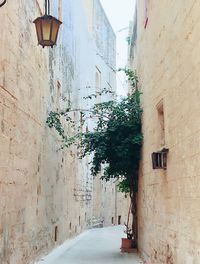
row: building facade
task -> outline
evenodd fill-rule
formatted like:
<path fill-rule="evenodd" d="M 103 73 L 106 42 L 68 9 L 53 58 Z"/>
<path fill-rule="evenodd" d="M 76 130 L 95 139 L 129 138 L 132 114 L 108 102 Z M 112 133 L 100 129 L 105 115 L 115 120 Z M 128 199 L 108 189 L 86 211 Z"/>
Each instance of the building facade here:
<path fill-rule="evenodd" d="M 70 237 L 74 236 L 93 225 L 93 218 L 99 219 L 104 216 L 101 210 L 105 209 L 104 213 L 113 212 L 108 218 L 115 217 L 116 211 L 108 204 L 101 202 L 95 213 L 96 197 L 103 197 L 104 188 L 98 189 L 99 195 L 94 193 L 95 182 L 90 173 L 87 159 L 80 161 L 77 156 L 77 149 L 73 146 L 66 150 L 58 150 L 60 146 L 60 140 L 54 131 L 48 128 L 46 121 L 49 112 L 53 110 L 62 110 L 70 105 L 74 107 L 89 107 L 91 103 L 82 99 L 104 87 L 114 90 L 116 85 L 115 74 L 115 36 L 112 29 L 98 0 L 91 1 L 87 3 L 80 0 L 62 0 L 52 1 L 52 14 L 60 19 L 63 23 L 60 30 L 57 46 L 52 49 L 43 49 L 37 45 L 36 34 L 33 21 L 36 17 L 42 15 L 44 10 L 44 0 L 22 0 L 18 1 L 8 1 L 0 10 L 0 29 L 1 33 L 0 44 L 1 49 L 0 56 L 0 186 L 0 264 L 25 264 L 33 262 Z M 77 113 L 76 120 L 80 122 L 80 117 Z M 118 195 L 113 191 L 113 200 Z M 106 224 L 111 224 L 111 218 Z M 88 17 L 92 19 L 90 25 Z"/>
<path fill-rule="evenodd" d="M 195 264 L 200 263 L 200 202 L 199 198 L 200 182 L 199 174 L 200 162 L 200 127 L 199 114 L 200 82 L 199 78 L 200 50 L 199 34 L 200 30 L 200 20 L 199 16 L 200 6 L 199 1 L 158 1 L 151 0 L 147 1 L 137 1 L 137 26 L 132 37 L 131 58 L 132 67 L 136 67 L 138 73 L 142 95 L 144 144 L 142 152 L 141 171 L 139 183 L 138 204 L 138 217 L 139 249 L 147 263 L 158 264 Z M 166 169 L 153 169 L 151 154 L 164 149 L 168 149 Z M 157 163 L 158 167 L 163 165 Z"/>
<path fill-rule="evenodd" d="M 94 56 L 95 60 L 95 73 L 91 74 L 96 77 L 94 81 L 95 90 L 90 90 L 90 94 L 94 93 L 98 93 L 104 89 L 115 93 L 113 94 L 107 93 L 97 97 L 93 103 L 99 103 L 105 101 L 112 100 L 115 98 L 116 90 L 116 36 L 104 11 L 99 1 L 95 0 L 82 0 L 87 21 L 88 30 L 94 41 L 96 56 Z M 129 204 L 129 199 L 123 194 L 118 191 L 116 180 L 111 180 L 108 182 L 100 180 L 101 174 L 100 176 L 93 179 L 93 223 L 95 227 L 101 225 L 106 226 L 118 224 L 124 224 L 127 220 Z M 93 122 L 91 122 L 88 126 L 94 126 Z"/>

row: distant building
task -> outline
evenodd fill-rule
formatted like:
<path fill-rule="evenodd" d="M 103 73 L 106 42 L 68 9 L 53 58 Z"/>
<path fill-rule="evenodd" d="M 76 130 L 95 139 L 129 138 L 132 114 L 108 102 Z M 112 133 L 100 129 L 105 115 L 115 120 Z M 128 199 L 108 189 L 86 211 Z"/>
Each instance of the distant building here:
<path fill-rule="evenodd" d="M 91 36 L 94 40 L 94 49 L 96 53 L 94 57 L 95 61 L 94 73 L 95 79 L 94 85 L 96 90 L 95 91 L 98 95 L 98 92 L 105 88 L 115 93 L 116 91 L 116 38 L 114 32 L 102 7 L 99 0 L 82 0 L 82 1 L 86 14 L 88 29 Z M 100 177 L 96 177 L 93 182 L 94 191 L 93 192 L 94 197 L 93 204 L 93 219 L 94 225 L 99 225 L 103 219 L 103 225 L 108 226 L 112 224 L 123 224 L 127 221 L 127 217 L 129 204 L 129 199 L 125 199 L 125 195 L 117 191 L 117 181 L 113 180 L 106 182 L 100 180 Z M 113 95 L 108 93 L 101 96 L 97 96 L 96 103 L 113 99 Z"/>

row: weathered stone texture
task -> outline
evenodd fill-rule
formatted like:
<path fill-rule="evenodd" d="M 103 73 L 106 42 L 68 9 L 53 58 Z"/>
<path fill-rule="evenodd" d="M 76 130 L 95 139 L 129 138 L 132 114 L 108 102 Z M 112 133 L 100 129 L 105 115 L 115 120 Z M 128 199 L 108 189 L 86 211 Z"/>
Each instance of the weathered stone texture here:
<path fill-rule="evenodd" d="M 104 181 L 100 181 L 97 177 L 95 180 L 94 178 L 94 185 L 93 194 L 94 198 L 93 201 L 93 215 L 95 219 L 100 219 L 96 223 L 98 226 L 101 220 L 103 224 L 105 226 L 117 225 L 120 224 L 122 225 L 127 222 L 128 213 L 130 204 L 130 200 L 128 195 L 125 198 L 125 194 L 119 192 L 118 189 L 116 180 L 112 180 L 108 182 Z"/>
<path fill-rule="evenodd" d="M 32 22 L 39 13 L 38 5 L 30 1 L 19 1 L 15 3 L 9 3 L 1 9 L 0 21 L 2 29 L 0 64 L 1 69 L 0 74 L 0 105 L 1 109 L 0 113 L 1 122 L 0 145 L 0 188 L 1 192 L 0 213 L 0 259 L 2 264 L 23 263 L 30 263 L 33 259 L 71 236 L 78 233 L 86 227 L 85 217 L 91 217 L 87 210 L 89 205 L 82 201 L 75 201 L 74 194 L 74 188 L 78 172 L 74 155 L 69 159 L 69 153 L 56 152 L 59 146 L 53 133 L 45 125 L 47 113 L 52 107 L 58 107 L 55 100 L 57 85 L 57 80 L 62 79 L 61 83 L 68 87 L 68 79 L 58 68 L 64 68 L 64 59 L 61 63 L 57 58 L 57 72 L 52 70 L 53 56 L 58 56 L 53 52 L 46 49 L 42 49 L 36 45 L 36 39 L 34 26 Z M 55 242 L 55 230 L 58 226 L 57 242 Z M 63 52 L 63 47 L 61 43 L 58 48 L 58 52 Z"/>
<path fill-rule="evenodd" d="M 199 117 L 200 83 L 199 72 L 200 58 L 199 54 L 200 48 L 199 34 L 200 30 L 200 2 L 196 0 L 188 1 L 152 1 L 148 1 L 148 24 L 144 30 L 144 1 L 137 1 L 138 7 L 138 30 L 136 62 L 142 91 L 142 102 L 144 110 L 143 119 L 143 131 L 144 135 L 143 158 L 141 165 L 142 169 L 140 177 L 138 203 L 139 213 L 138 217 L 139 223 L 139 248 L 145 258 L 155 264 L 187 264 L 191 263 L 196 264 L 200 263 L 200 200 L 199 196 L 200 184 L 199 170 L 200 158 L 199 138 L 200 124 Z M 151 153 L 162 149 L 164 147 L 169 147 L 168 166 L 166 171 L 152 169 L 151 158 Z M 165 127 L 165 145 L 160 144 L 160 124 L 158 118 L 157 104 L 163 99 Z"/>
<path fill-rule="evenodd" d="M 89 102 L 83 102 L 83 97 L 95 92 L 95 81 L 96 65 L 102 70 L 102 89 L 108 81 L 115 90 L 115 74 L 107 64 L 107 60 L 97 55 L 95 41 L 88 32 L 86 19 L 81 1 L 67 0 L 52 1 L 52 13 L 63 21 L 59 35 L 58 44 L 54 49 L 42 48 L 37 45 L 36 35 L 33 20 L 43 12 L 44 1 L 19 0 L 17 1 L 7 1 L 6 5 L 0 9 L 0 30 L 1 34 L 0 45 L 0 165 L 0 264 L 24 264 L 31 263 L 36 259 L 67 239 L 79 233 L 91 224 L 93 213 L 93 179 L 89 172 L 88 159 L 81 161 L 77 159 L 77 150 L 73 147 L 65 151 L 58 151 L 60 144 L 55 132 L 50 130 L 45 124 L 47 116 L 49 111 L 67 107 L 70 103 L 77 107 L 89 106 Z M 98 194 L 102 195 L 102 188 Z M 80 117 L 76 116 L 78 122 Z"/>

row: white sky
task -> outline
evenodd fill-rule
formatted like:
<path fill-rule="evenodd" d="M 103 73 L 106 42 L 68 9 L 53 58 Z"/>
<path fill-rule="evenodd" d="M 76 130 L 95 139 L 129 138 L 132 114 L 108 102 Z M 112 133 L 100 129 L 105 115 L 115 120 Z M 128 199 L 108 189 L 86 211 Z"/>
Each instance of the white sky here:
<path fill-rule="evenodd" d="M 133 18 L 135 2 L 135 0 L 100 0 L 109 20 L 116 34 L 117 42 L 117 69 L 121 67 L 124 67 L 127 63 L 127 43 L 126 39 L 128 36 L 129 30 L 128 32 L 129 22 L 134 19 Z M 124 95 L 126 91 L 126 85 L 124 82 L 124 77 L 121 73 L 117 73 L 117 81 L 118 89 L 117 87 L 118 92 L 120 95 Z"/>

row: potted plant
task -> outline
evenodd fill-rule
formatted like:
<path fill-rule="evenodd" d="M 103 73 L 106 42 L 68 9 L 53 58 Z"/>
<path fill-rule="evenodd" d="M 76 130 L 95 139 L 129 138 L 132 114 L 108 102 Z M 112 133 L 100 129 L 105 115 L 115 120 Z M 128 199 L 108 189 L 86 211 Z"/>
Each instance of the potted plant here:
<path fill-rule="evenodd" d="M 131 204 L 129 210 L 128 214 L 127 223 L 124 223 L 125 228 L 124 233 L 125 233 L 127 237 L 126 238 L 122 238 L 121 241 L 121 251 L 124 252 L 128 252 L 130 253 L 134 247 L 133 240 L 133 231 L 131 227 L 129 227 L 129 223 L 131 208 Z"/>

